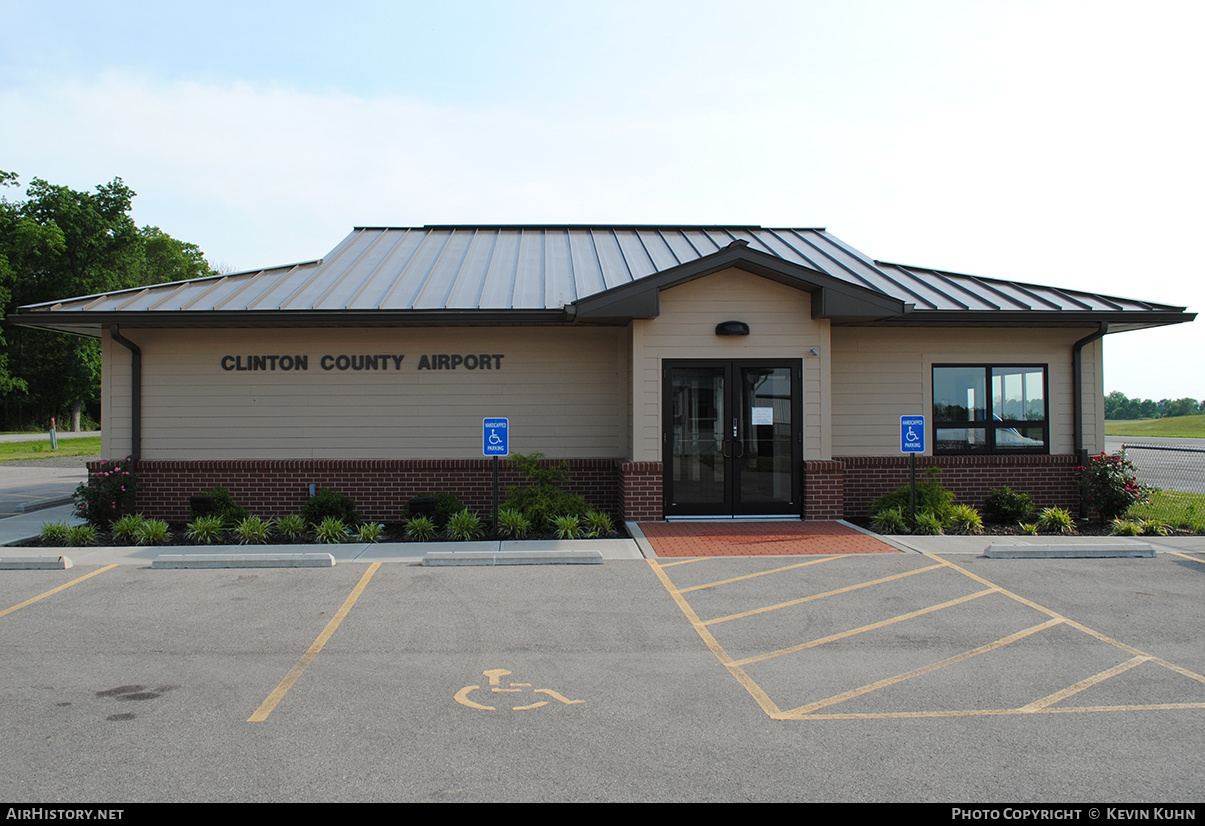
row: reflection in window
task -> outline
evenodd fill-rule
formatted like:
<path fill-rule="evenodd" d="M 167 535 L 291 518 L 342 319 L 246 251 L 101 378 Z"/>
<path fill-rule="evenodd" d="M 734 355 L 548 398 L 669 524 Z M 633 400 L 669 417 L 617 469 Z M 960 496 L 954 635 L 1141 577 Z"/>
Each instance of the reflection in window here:
<path fill-rule="evenodd" d="M 1048 452 L 1049 446 L 1046 382 L 1046 367 L 1030 365 L 946 365 L 933 367 L 934 451 L 940 453 L 1006 452 Z"/>

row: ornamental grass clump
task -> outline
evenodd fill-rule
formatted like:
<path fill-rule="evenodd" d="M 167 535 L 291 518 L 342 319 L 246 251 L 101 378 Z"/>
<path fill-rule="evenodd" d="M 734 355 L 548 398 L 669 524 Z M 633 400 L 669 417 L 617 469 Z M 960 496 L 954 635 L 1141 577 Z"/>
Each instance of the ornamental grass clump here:
<path fill-rule="evenodd" d="M 97 540 L 97 528 L 89 523 L 82 525 L 76 525 L 69 527 L 66 538 L 66 544 L 73 547 L 81 547 L 96 544 Z"/>
<path fill-rule="evenodd" d="M 577 516 L 571 515 L 554 516 L 553 522 L 555 535 L 560 539 L 570 540 L 575 539 L 580 537 L 582 533 L 580 522 Z"/>
<path fill-rule="evenodd" d="M 1135 505 L 1147 502 L 1154 489 L 1138 482 L 1134 474 L 1136 469 L 1132 462 L 1126 459 L 1123 452 L 1115 454 L 1104 453 L 1091 457 L 1087 465 L 1079 467 L 1081 487 L 1087 500 L 1106 522 L 1122 517 Z"/>
<path fill-rule="evenodd" d="M 225 520 L 219 514 L 210 514 L 203 516 L 199 516 L 186 526 L 185 537 L 191 542 L 199 544 L 212 544 L 223 536 L 225 528 Z"/>
<path fill-rule="evenodd" d="M 314 533 L 320 543 L 327 544 L 340 544 L 347 541 L 351 533 L 343 520 L 333 516 L 327 516 L 314 526 Z"/>
<path fill-rule="evenodd" d="M 43 522 L 40 534 L 40 539 L 48 543 L 57 545 L 66 543 L 70 528 L 65 522 Z"/>
<path fill-rule="evenodd" d="M 145 519 L 138 525 L 135 536 L 137 544 L 146 546 L 167 544 L 171 538 L 171 533 L 167 522 L 161 520 Z"/>
<path fill-rule="evenodd" d="M 498 531 L 500 535 L 518 539 L 523 537 L 531 531 L 531 523 L 519 510 L 503 508 L 498 511 Z"/>
<path fill-rule="evenodd" d="M 379 523 L 368 522 L 360 525 L 355 532 L 357 540 L 364 543 L 378 543 L 384 531 L 384 525 Z"/>
<path fill-rule="evenodd" d="M 908 518 L 900 506 L 883 509 L 873 516 L 871 520 L 871 527 L 877 533 L 886 535 L 897 534 L 907 534 L 911 532 Z"/>
<path fill-rule="evenodd" d="M 435 536 L 437 529 L 432 519 L 425 516 L 416 516 L 407 521 L 405 532 L 407 537 L 419 541 L 427 541 Z"/>
<path fill-rule="evenodd" d="M 138 534 L 140 529 L 146 520 L 142 514 L 126 514 L 112 523 L 110 531 L 114 537 L 126 541 L 137 541 Z"/>
<path fill-rule="evenodd" d="M 1043 510 L 1039 516 L 1037 524 L 1042 531 L 1067 535 L 1076 534 L 1074 519 L 1068 510 L 1055 507 L 1048 507 Z"/>
<path fill-rule="evenodd" d="M 445 530 L 449 537 L 458 541 L 469 541 L 482 535 L 483 529 L 479 517 L 466 509 L 455 514 L 448 520 Z"/>
<path fill-rule="evenodd" d="M 307 527 L 304 518 L 299 515 L 290 515 L 278 519 L 276 525 L 277 531 L 291 541 L 295 541 L 306 533 Z"/>
<path fill-rule="evenodd" d="M 590 538 L 596 538 L 609 536 L 615 533 L 614 523 L 610 516 L 595 510 L 591 510 L 586 515 L 586 536 Z"/>
<path fill-rule="evenodd" d="M 951 509 L 945 523 L 945 527 L 948 533 L 958 535 L 979 535 L 984 533 L 983 521 L 979 513 L 974 507 L 967 505 L 955 505 Z"/>
<path fill-rule="evenodd" d="M 241 521 L 234 527 L 233 532 L 238 539 L 240 544 L 265 544 L 272 531 L 270 520 L 265 520 L 257 516 L 249 516 Z"/>

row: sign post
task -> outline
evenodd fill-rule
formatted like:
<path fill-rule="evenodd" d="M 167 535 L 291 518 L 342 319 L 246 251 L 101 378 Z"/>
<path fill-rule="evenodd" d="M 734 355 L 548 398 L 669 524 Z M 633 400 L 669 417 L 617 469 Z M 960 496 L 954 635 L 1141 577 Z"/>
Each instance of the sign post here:
<path fill-rule="evenodd" d="M 921 415 L 905 415 L 900 417 L 901 452 L 907 453 L 910 458 L 911 501 L 910 516 L 912 523 L 915 524 L 916 514 L 916 455 L 925 451 L 925 417 Z"/>
<path fill-rule="evenodd" d="M 483 423 L 482 441 L 483 449 L 483 455 L 492 458 L 493 518 L 493 531 L 495 539 L 499 536 L 498 527 L 499 492 L 499 457 L 507 456 L 509 452 L 509 422 L 507 418 L 484 418 Z"/>

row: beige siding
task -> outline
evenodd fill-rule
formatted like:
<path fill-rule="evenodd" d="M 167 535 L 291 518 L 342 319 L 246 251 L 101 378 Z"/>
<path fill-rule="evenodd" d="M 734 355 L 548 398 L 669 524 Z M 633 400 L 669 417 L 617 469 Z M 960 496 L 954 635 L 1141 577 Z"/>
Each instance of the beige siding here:
<path fill-rule="evenodd" d="M 143 351 L 143 458 L 151 459 L 292 458 L 480 458 L 481 420 L 488 416 L 509 417 L 511 452 L 542 452 L 551 457 L 622 457 L 621 420 L 624 404 L 619 390 L 622 330 L 606 328 L 517 328 L 411 329 L 377 328 L 353 330 L 123 330 Z M 105 456 L 114 457 L 129 453 L 129 353 L 105 339 Z M 264 355 L 308 355 L 308 370 L 235 371 L 222 369 L 222 357 Z M 421 355 L 446 354 L 503 354 L 500 369 L 418 370 Z M 401 368 L 357 371 L 321 368 L 322 355 L 405 354 Z"/>
<path fill-rule="evenodd" d="M 633 458 L 638 461 L 659 461 L 662 457 L 662 360 L 667 359 L 737 359 L 760 358 L 801 359 L 804 371 L 804 456 L 809 459 L 830 457 L 826 429 L 828 411 L 824 410 L 828 381 L 828 322 L 811 319 L 810 294 L 743 271 L 728 270 L 665 290 L 660 294 L 660 316 L 633 322 Z M 728 320 L 740 320 L 750 324 L 750 336 L 724 337 L 715 335 L 716 324 Z M 809 356 L 808 349 L 816 347 L 820 356 Z"/>
<path fill-rule="evenodd" d="M 833 455 L 899 455 L 899 416 L 921 414 L 932 420 L 932 365 L 946 363 L 1034 363 L 1047 365 L 1051 446 L 1051 453 L 1073 453 L 1073 412 L 1072 345 L 1087 332 L 1083 329 L 1024 329 L 983 327 L 927 330 L 896 328 L 837 328 L 832 331 L 833 369 Z M 1100 391 L 1099 344 L 1085 348 L 1085 433 L 1089 445 L 1095 443 Z"/>

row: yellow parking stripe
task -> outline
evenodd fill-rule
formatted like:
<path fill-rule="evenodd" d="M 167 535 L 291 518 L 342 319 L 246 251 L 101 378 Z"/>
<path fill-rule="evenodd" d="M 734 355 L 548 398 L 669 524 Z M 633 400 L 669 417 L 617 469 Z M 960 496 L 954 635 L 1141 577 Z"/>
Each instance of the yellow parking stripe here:
<path fill-rule="evenodd" d="M 695 558 L 683 559 L 672 562 L 663 563 L 660 567 L 671 567 L 703 561 L 714 558 L 710 557 L 697 557 Z"/>
<path fill-rule="evenodd" d="M 965 661 L 975 656 L 998 649 L 1031 635 L 1063 623 L 1063 619 L 1052 619 L 1038 625 L 1017 632 L 985 645 L 925 666 L 821 700 L 798 707 L 782 714 L 778 719 L 797 719 L 813 711 L 843 702 L 904 681 L 919 676 Z"/>
<path fill-rule="evenodd" d="M 1093 676 L 1080 681 L 1060 691 L 1021 707 L 1019 710 L 1023 712 L 1029 712 L 1042 710 L 1080 692 L 1098 684 L 1118 674 L 1123 673 L 1140 664 L 1151 661 L 1149 657 L 1133 657 L 1133 658 Z"/>
<path fill-rule="evenodd" d="M 776 657 L 809 649 L 831 642 L 888 626 L 896 623 L 932 613 L 970 601 L 989 594 L 998 593 L 998 589 L 988 589 L 939 604 L 931 606 L 864 626 L 835 634 L 809 642 L 741 660 L 735 661 L 735 665 L 742 666 Z"/>
<path fill-rule="evenodd" d="M 373 562 L 341 607 L 307 651 L 246 722 L 264 722 L 284 696 L 316 657 L 352 608 L 381 564 L 381 562 Z"/>
<path fill-rule="evenodd" d="M 984 716 L 1003 716 L 1060 714 L 1069 713 L 1088 713 L 1118 711 L 1185 710 L 1205 709 L 1205 703 L 1163 703 L 1161 704 L 1137 704 L 1064 708 L 1049 708 L 1034 712 L 1017 709 L 978 709 L 931 711 L 812 714 L 780 719 L 805 720 L 857 720 L 880 719 L 909 719 Z"/>
<path fill-rule="evenodd" d="M 798 568 L 844 558 L 840 556 L 830 556 L 815 559 L 805 562 L 732 578 L 686 588 L 680 589 L 679 593 L 685 593 L 720 586 L 771 574 L 779 573 Z"/>
<path fill-rule="evenodd" d="M 1163 551 L 1160 553 L 1166 553 L 1181 558 L 1201 564 L 1205 564 L 1205 558 L 1190 556 L 1184 553 L 1172 551 Z"/>
<path fill-rule="evenodd" d="M 6 609 L 0 611 L 0 617 L 5 616 L 39 601 L 45 598 L 77 584 L 106 571 L 117 567 L 117 564 L 111 564 L 64 584 L 44 593 Z"/>
<path fill-rule="evenodd" d="M 799 599 L 734 614 L 709 620 L 703 623 L 708 626 L 784 608 L 802 604 L 827 597 L 846 593 L 941 568 L 942 563 L 866 582 L 861 583 Z"/>
<path fill-rule="evenodd" d="M 700 620 L 693 610 L 672 583 L 660 564 L 655 559 L 647 559 L 648 563 L 670 595 L 704 642 L 721 663 L 738 681 L 754 699 L 766 714 L 773 718 L 780 713 L 780 709 L 759 686 L 740 668 L 733 664 L 732 659 Z"/>

